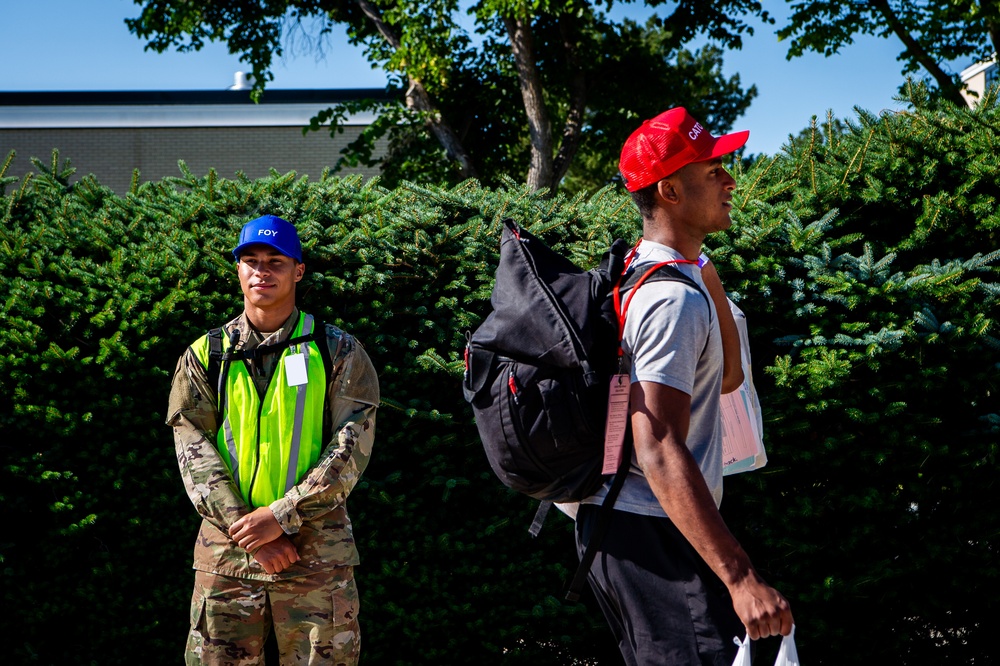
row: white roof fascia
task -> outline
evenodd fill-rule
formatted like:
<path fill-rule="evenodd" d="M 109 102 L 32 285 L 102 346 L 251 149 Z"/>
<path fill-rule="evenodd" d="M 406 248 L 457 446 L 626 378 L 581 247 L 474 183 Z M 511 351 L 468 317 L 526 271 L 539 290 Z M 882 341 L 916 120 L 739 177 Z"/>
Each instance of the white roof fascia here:
<path fill-rule="evenodd" d="M 131 105 L 0 106 L 0 129 L 85 128 L 168 128 L 193 127 L 245 127 L 308 126 L 311 118 L 326 107 L 322 101 L 317 103 L 265 104 Z M 377 113 L 349 114 L 344 125 L 367 125 L 375 120 Z"/>
<path fill-rule="evenodd" d="M 997 65 L 996 54 L 989 59 L 978 62 L 961 71 L 960 78 L 963 82 L 989 68 Z"/>

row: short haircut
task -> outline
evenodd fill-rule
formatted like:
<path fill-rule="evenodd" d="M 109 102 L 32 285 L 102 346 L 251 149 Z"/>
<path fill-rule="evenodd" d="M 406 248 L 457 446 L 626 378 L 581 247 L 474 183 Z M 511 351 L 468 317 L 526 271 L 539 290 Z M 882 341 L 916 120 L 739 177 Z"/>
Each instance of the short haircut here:
<path fill-rule="evenodd" d="M 655 197 L 658 187 L 658 182 L 657 182 L 630 193 L 633 200 L 643 218 L 647 219 L 652 217 L 655 206 Z"/>

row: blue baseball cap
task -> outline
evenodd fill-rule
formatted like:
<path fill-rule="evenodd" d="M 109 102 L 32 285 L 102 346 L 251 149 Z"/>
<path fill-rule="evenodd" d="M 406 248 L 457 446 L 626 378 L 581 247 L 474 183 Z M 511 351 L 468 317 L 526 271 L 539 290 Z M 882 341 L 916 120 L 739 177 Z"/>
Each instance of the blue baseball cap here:
<path fill-rule="evenodd" d="M 264 215 L 245 224 L 240 232 L 239 243 L 233 251 L 234 258 L 239 261 L 240 254 L 248 245 L 263 244 L 272 247 L 284 255 L 293 258 L 298 262 L 302 261 L 301 244 L 295 227 L 287 221 L 274 215 Z"/>

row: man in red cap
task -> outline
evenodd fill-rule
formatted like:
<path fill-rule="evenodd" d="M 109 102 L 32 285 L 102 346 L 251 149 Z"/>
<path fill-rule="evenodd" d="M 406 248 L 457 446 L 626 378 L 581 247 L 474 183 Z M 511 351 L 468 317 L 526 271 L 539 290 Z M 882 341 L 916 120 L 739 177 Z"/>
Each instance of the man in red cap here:
<path fill-rule="evenodd" d="M 632 264 L 640 266 L 669 261 L 703 288 L 709 299 L 691 285 L 675 281 L 651 282 L 636 291 L 628 310 L 622 341 L 630 383 L 630 415 L 634 444 L 633 468 L 615 504 L 612 521 L 589 573 L 589 581 L 628 665 L 699 664 L 729 666 L 737 653 L 737 640 L 790 634 L 793 620 L 787 599 L 762 580 L 718 513 L 722 495 L 721 393 L 735 390 L 742 381 L 738 336 L 718 274 L 700 251 L 706 235 L 729 228 L 735 181 L 722 165 L 721 157 L 742 147 L 749 136 L 747 130 L 715 138 L 683 108 L 673 108 L 646 122 L 627 139 L 620 158 L 620 170 L 643 219 L 643 236 Z M 577 514 L 577 545 L 581 554 L 593 531 L 599 507 L 607 492 L 607 487 L 582 503 Z"/>

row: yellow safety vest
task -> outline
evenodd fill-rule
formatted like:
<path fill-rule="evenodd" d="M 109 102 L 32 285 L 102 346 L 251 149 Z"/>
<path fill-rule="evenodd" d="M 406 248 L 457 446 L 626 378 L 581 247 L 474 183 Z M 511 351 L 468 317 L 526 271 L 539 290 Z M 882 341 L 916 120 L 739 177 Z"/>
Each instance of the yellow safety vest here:
<path fill-rule="evenodd" d="M 261 400 L 246 362 L 239 358 L 229 363 L 225 391 L 225 411 L 217 436 L 217 447 L 245 500 L 254 508 L 268 505 L 281 497 L 315 465 L 323 449 L 323 425 L 326 385 L 323 351 L 312 341 L 289 346 L 281 352 L 279 360 Z M 287 372 L 290 363 L 300 363 L 292 358 L 299 353 L 304 357 L 307 382 L 290 387 Z M 312 334 L 315 323 L 311 315 L 301 313 L 290 339 Z M 209 363 L 209 338 L 207 334 L 191 346 L 205 369 Z M 230 344 L 224 334 L 221 341 L 224 353 Z"/>

